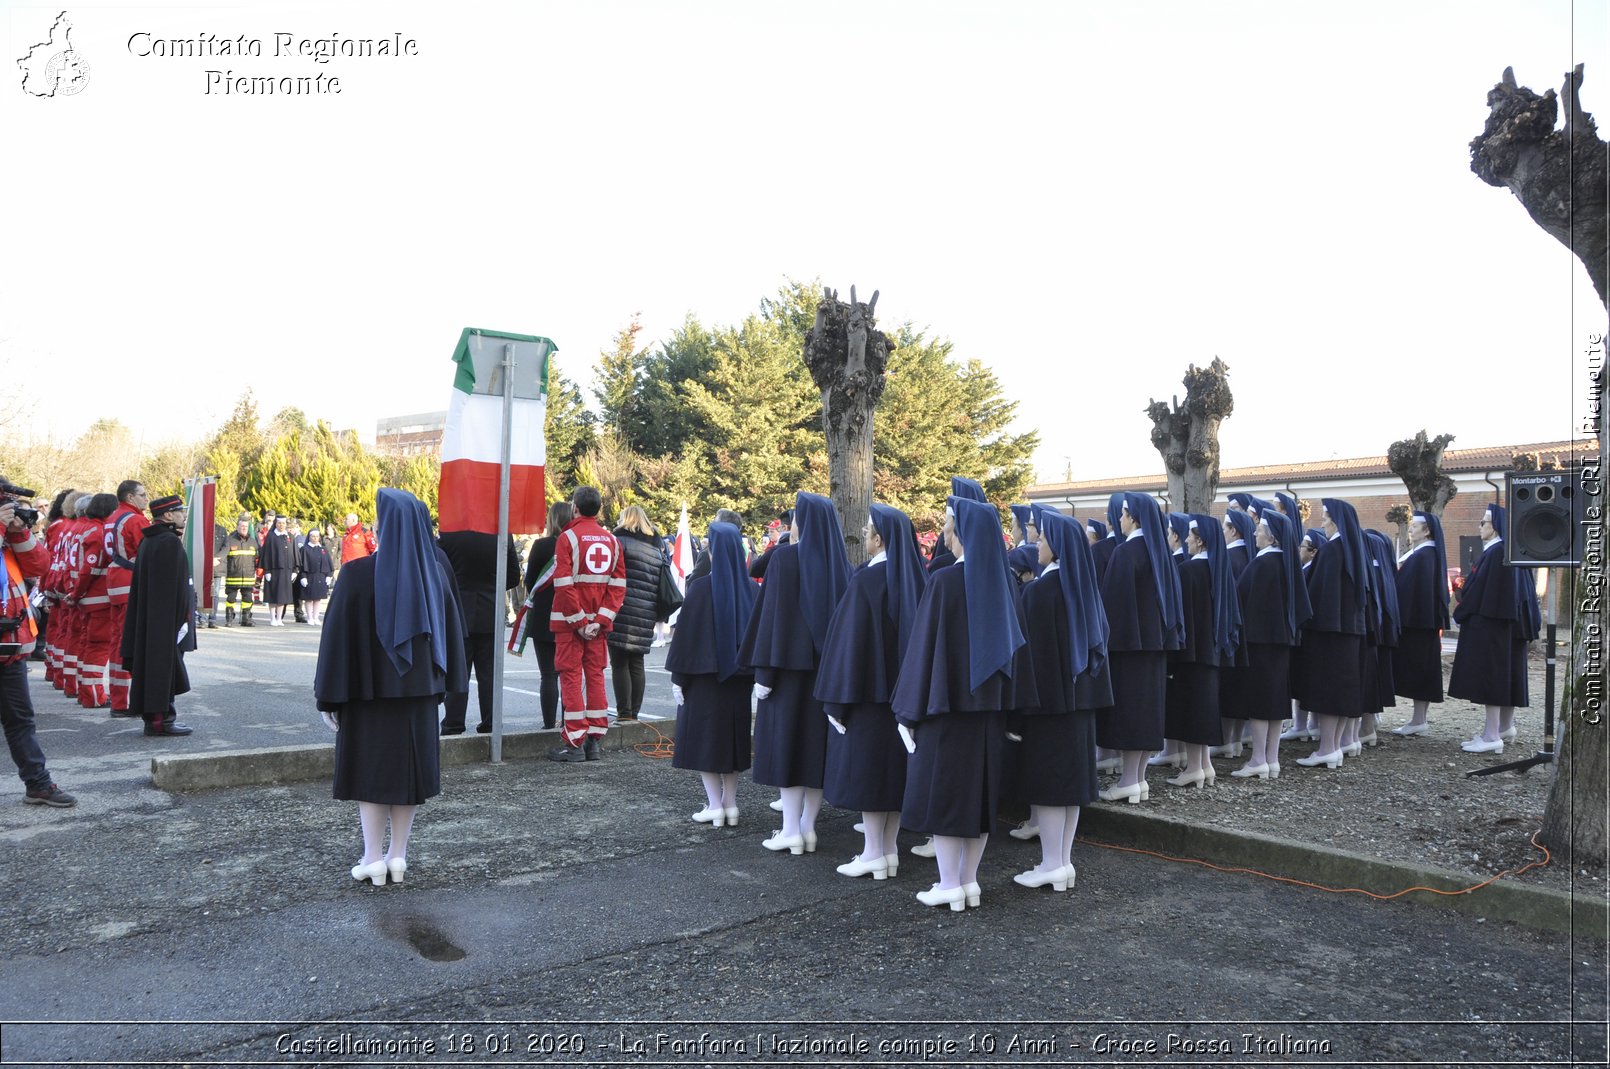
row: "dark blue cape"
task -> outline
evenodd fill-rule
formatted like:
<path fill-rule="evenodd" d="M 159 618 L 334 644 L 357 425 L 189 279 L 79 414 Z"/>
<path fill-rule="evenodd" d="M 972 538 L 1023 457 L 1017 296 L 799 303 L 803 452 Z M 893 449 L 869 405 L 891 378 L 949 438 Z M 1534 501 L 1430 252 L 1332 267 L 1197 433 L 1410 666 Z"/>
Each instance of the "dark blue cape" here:
<path fill-rule="evenodd" d="M 1057 584 L 1061 593 L 1062 627 L 1069 643 L 1068 650 L 1063 654 L 1073 678 L 1088 672 L 1095 674 L 1103 669 L 1107 656 L 1108 624 L 1088 540 L 1081 525 L 1061 513 L 1049 509 L 1041 511 L 1037 525 L 1043 538 L 1049 545 L 1061 577 Z"/>
<path fill-rule="evenodd" d="M 432 664 L 444 672 L 448 662 L 446 634 L 447 590 L 437 566 L 437 552 L 426 507 L 414 495 L 400 489 L 382 488 L 377 492 L 375 617 L 374 630 L 397 674 L 406 675 L 412 667 L 412 640 L 426 635 Z"/>
<path fill-rule="evenodd" d="M 1296 524 L 1277 511 L 1271 511 L 1262 515 L 1260 522 L 1268 527 L 1280 552 L 1280 563 L 1287 580 L 1282 598 L 1285 627 L 1294 643 L 1301 626 L 1311 618 L 1312 611 L 1298 553 L 1300 537 Z M 1258 561 L 1255 555 L 1253 563 Z"/>
<path fill-rule="evenodd" d="M 1151 495 L 1131 492 L 1124 495 L 1123 507 L 1138 524 L 1144 535 L 1145 549 L 1151 560 L 1158 612 L 1165 634 L 1172 636 L 1172 643 L 1165 648 L 1176 648 L 1184 640 L 1184 623 L 1181 611 L 1177 569 L 1173 567 L 1161 513 L 1156 501 Z"/>
<path fill-rule="evenodd" d="M 952 497 L 949 504 L 955 516 L 955 530 L 963 546 L 966 578 L 965 591 L 972 637 L 970 644 L 970 680 L 975 690 L 997 671 L 1012 675 L 1014 653 L 1026 643 L 1019 621 L 1015 594 L 1009 578 L 1003 534 L 998 513 L 986 503 Z"/>
<path fill-rule="evenodd" d="M 1372 594 L 1379 624 L 1376 643 L 1382 646 L 1396 646 L 1399 640 L 1400 616 L 1395 575 L 1394 547 L 1383 533 L 1369 529 L 1365 533 L 1366 544 L 1371 554 L 1372 576 Z"/>
<path fill-rule="evenodd" d="M 1220 664 L 1233 665 L 1236 651 L 1242 644 L 1242 618 L 1236 588 L 1238 573 L 1234 573 L 1230 565 L 1228 550 L 1224 544 L 1222 527 L 1214 517 L 1203 514 L 1192 514 L 1191 520 L 1207 552 L 1210 571 L 1210 588 L 1212 600 L 1213 644 L 1220 656 Z"/>
<path fill-rule="evenodd" d="M 796 496 L 795 525 L 799 531 L 800 611 L 816 649 L 820 651 L 825 640 L 828 624 L 848 584 L 850 569 L 843 533 L 835 507 L 828 498 L 800 491 Z"/>
<path fill-rule="evenodd" d="M 1487 507 L 1493 518 L 1493 529 L 1500 539 L 1484 550 L 1465 585 L 1454 620 L 1461 621 L 1475 615 L 1515 622 L 1527 640 L 1537 637 L 1541 624 L 1534 583 L 1530 571 L 1505 564 L 1503 540 L 1507 526 L 1505 509 L 1495 504 Z"/>
<path fill-rule="evenodd" d="M 890 701 L 900 669 L 901 657 L 898 628 L 889 611 L 888 561 L 858 567 L 830 622 L 816 677 L 814 696 L 821 702 L 847 706 Z"/>
<path fill-rule="evenodd" d="M 908 643 L 913 619 L 927 580 L 927 574 L 909 517 L 897 508 L 874 502 L 870 508 L 872 524 L 883 542 L 888 565 L 885 572 L 889 613 L 899 629 L 899 648 L 902 655 Z"/>
<path fill-rule="evenodd" d="M 715 674 L 723 682 L 740 670 L 739 648 L 749 624 L 759 592 L 745 571 L 742 539 L 738 528 L 728 523 L 713 523 L 708 531 L 709 569 L 707 575 L 691 580 L 664 665 L 667 671 L 689 675 Z"/>
<path fill-rule="evenodd" d="M 739 662 L 747 667 L 813 671 L 817 663 L 816 647 L 801 615 L 799 545 L 778 545 L 772 550 L 765 581 L 755 602 L 739 652 Z"/>

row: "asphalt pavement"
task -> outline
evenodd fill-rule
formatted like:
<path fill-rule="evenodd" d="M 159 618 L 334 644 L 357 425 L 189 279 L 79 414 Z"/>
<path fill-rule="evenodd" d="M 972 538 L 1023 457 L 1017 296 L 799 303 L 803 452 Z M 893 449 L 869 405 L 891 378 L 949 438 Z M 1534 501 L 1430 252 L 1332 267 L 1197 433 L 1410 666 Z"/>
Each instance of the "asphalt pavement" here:
<path fill-rule="evenodd" d="M 1020 888 L 1010 878 L 1037 861 L 1038 846 L 992 835 L 981 872 L 982 906 L 959 914 L 922 906 L 913 897 L 935 879 L 933 863 L 905 854 L 894 880 L 846 879 L 833 870 L 860 847 L 852 813 L 824 809 L 818 852 L 797 857 L 764 851 L 773 793 L 744 781 L 739 826 L 715 830 L 688 820 L 704 799 L 695 774 L 633 749 L 572 766 L 527 759 L 444 767 L 444 793 L 419 810 L 406 882 L 378 889 L 349 879 L 360 848 L 354 805 L 334 802 L 319 781 L 170 794 L 150 785 L 152 753 L 330 742 L 310 699 L 317 628 L 206 631 L 189 663 L 197 691 L 179 701 L 180 717 L 198 730 L 188 739 L 149 739 L 103 713 L 79 712 L 35 680 L 40 726 L 55 777 L 82 800 L 76 809 L 0 806 L 0 1065 L 621 1064 L 645 1065 L 1106 1063 L 1558 1064 L 1605 1059 L 1604 944 L 1404 901 L 1381 903 L 1076 844 L 1077 883 L 1067 894 Z M 535 667 L 513 660 L 506 688 L 512 728 L 538 726 Z M 669 713 L 669 678 L 651 669 L 647 713 Z"/>

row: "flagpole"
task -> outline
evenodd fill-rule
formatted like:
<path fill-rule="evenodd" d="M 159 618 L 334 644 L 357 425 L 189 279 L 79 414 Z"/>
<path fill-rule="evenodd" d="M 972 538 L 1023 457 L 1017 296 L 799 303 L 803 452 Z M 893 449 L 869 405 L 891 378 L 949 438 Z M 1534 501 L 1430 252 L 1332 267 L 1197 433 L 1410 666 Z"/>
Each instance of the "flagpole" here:
<path fill-rule="evenodd" d="M 507 552 L 510 504 L 515 352 L 513 342 L 503 345 L 503 396 L 497 541 L 495 548 L 496 565 L 494 590 L 495 618 L 494 626 L 499 636 L 493 650 L 492 729 L 490 744 L 490 761 L 497 764 L 502 762 L 503 698 L 506 648 L 501 633 L 506 617 Z"/>

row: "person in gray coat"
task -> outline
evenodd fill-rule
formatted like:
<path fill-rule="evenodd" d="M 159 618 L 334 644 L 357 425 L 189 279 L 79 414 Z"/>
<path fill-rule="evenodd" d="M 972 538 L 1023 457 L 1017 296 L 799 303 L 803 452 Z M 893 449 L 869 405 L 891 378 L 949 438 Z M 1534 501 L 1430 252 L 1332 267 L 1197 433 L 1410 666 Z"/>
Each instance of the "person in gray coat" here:
<path fill-rule="evenodd" d="M 636 720 L 641 710 L 645 686 L 644 659 L 652 644 L 657 616 L 660 566 L 663 559 L 659 537 L 642 508 L 634 505 L 623 509 L 614 533 L 625 557 L 627 586 L 625 598 L 608 638 L 613 680 L 614 700 L 618 720 Z"/>

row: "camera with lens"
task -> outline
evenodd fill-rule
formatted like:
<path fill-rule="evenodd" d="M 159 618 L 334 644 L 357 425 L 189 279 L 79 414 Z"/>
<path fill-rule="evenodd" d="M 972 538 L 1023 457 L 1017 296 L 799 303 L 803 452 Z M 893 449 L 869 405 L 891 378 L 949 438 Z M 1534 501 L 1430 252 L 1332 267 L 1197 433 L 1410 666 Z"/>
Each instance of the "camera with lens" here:
<path fill-rule="evenodd" d="M 36 490 L 15 485 L 0 478 L 0 504 L 9 503 L 14 504 L 14 515 L 17 520 L 29 527 L 36 525 L 40 517 L 39 510 L 25 503 L 20 499 L 31 499 L 37 495 Z"/>
<path fill-rule="evenodd" d="M 0 617 L 0 657 L 14 657 L 22 651 L 22 644 L 11 640 L 16 638 L 17 631 L 22 626 L 24 618 L 19 616 L 16 617 Z"/>

